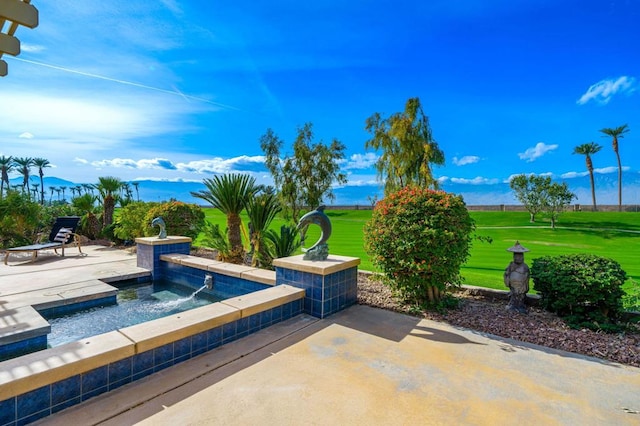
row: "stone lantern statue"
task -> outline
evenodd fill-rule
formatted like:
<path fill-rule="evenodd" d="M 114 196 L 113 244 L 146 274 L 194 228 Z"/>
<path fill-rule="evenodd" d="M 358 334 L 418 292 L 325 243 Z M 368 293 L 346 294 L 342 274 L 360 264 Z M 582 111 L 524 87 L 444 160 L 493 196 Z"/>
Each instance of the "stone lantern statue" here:
<path fill-rule="evenodd" d="M 506 250 L 513 253 L 513 261 L 507 267 L 504 273 L 504 283 L 510 290 L 510 298 L 507 309 L 523 313 L 527 313 L 527 309 L 525 303 L 526 295 L 529 290 L 529 279 L 530 275 L 529 268 L 524 261 L 524 253 L 530 251 L 516 241 L 515 245 Z"/>

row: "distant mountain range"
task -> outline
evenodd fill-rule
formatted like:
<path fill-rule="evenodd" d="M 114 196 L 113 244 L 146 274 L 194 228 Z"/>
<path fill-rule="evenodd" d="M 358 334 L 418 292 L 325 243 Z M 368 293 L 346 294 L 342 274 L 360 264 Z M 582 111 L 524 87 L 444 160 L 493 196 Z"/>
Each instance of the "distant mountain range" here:
<path fill-rule="evenodd" d="M 508 183 L 486 184 L 465 184 L 448 181 L 441 185 L 442 190 L 462 195 L 467 205 L 482 205 L 519 204 L 513 195 Z M 192 203 L 202 204 L 204 201 L 191 196 L 191 192 L 195 192 L 206 189 L 204 184 L 197 182 L 138 180 L 139 199 L 143 201 L 165 201 L 171 199 Z M 334 189 L 336 199 L 327 205 L 371 205 L 371 198 L 376 197 L 380 199 L 382 195 L 382 189 L 376 185 L 364 185 L 362 186 L 347 186 Z M 596 188 L 596 196 L 598 204 L 617 204 L 617 174 L 595 174 Z M 623 204 L 640 204 L 640 173 L 634 172 L 623 173 Z M 555 181 L 565 181 L 578 198 L 574 200 L 574 204 L 591 205 L 590 185 L 588 176 Z M 70 199 L 72 195 L 70 188 L 81 184 L 54 177 L 44 177 L 45 199 L 51 198 L 50 187 L 66 187 L 65 198 Z M 21 185 L 22 179 L 18 177 L 10 180 L 11 185 Z M 31 182 L 39 183 L 39 178 L 32 176 Z M 54 192 L 53 199 L 57 199 L 58 195 Z M 132 188 L 135 199 L 136 197 L 135 188 Z"/>

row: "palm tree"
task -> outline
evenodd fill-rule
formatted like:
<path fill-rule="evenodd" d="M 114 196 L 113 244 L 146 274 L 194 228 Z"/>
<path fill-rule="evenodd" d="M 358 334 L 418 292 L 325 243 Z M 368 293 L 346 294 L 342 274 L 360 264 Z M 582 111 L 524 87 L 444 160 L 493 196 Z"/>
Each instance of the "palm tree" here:
<path fill-rule="evenodd" d="M 140 201 L 139 194 L 139 182 L 132 182 L 132 184 L 135 188 L 136 193 L 137 197 L 137 201 L 139 202 Z"/>
<path fill-rule="evenodd" d="M 196 192 L 191 192 L 192 196 L 202 199 L 210 203 L 215 208 L 217 208 L 227 216 L 227 236 L 232 250 L 230 262 L 242 264 L 244 261 L 244 248 L 242 244 L 241 231 L 241 221 L 240 214 L 244 207 L 247 200 L 255 194 L 255 178 L 248 175 L 238 174 L 227 174 L 220 176 L 216 176 L 212 179 L 204 179 L 203 182 L 207 189 Z"/>
<path fill-rule="evenodd" d="M 575 147 L 573 153 L 574 154 L 578 154 L 585 155 L 586 159 L 586 164 L 590 177 L 593 207 L 593 211 L 597 211 L 596 199 L 595 192 L 595 186 L 593 172 L 593 164 L 590 156 L 600 151 L 603 147 L 593 142 L 589 142 Z"/>
<path fill-rule="evenodd" d="M 81 184 L 85 191 L 85 193 L 87 193 L 91 192 L 91 194 L 94 194 L 94 190 L 95 188 L 93 185 L 84 183 L 85 184 Z"/>
<path fill-rule="evenodd" d="M 52 202 L 53 193 L 59 189 L 56 187 L 51 186 L 50 188 L 49 186 L 50 193 L 51 191 L 50 196 L 50 205 Z"/>
<path fill-rule="evenodd" d="M 630 132 L 627 124 L 623 125 L 615 128 L 604 128 L 599 131 L 611 137 L 612 137 L 612 148 L 616 155 L 618 167 L 618 205 L 619 211 L 622 211 L 622 173 L 621 162 L 619 152 L 618 138 L 623 138 L 625 133 Z"/>
<path fill-rule="evenodd" d="M 0 198 L 2 198 L 5 184 L 7 185 L 7 191 L 9 190 L 10 186 L 8 174 L 13 168 L 13 159 L 10 155 L 9 157 L 4 156 L 0 156 L 0 173 L 1 171 L 0 180 Z"/>
<path fill-rule="evenodd" d="M 34 165 L 33 158 L 29 157 L 20 157 L 13 160 L 15 165 L 17 166 L 18 170 L 23 176 L 23 181 L 22 188 L 23 192 L 29 192 L 29 186 L 30 168 Z"/>
<path fill-rule="evenodd" d="M 41 184 L 34 183 L 32 184 L 33 188 L 30 190 L 33 192 L 33 196 L 34 200 L 38 201 L 38 189 L 40 185 Z"/>
<path fill-rule="evenodd" d="M 34 158 L 33 161 L 33 165 L 38 168 L 39 175 L 40 179 L 41 193 L 41 204 L 44 205 L 44 185 L 43 178 L 44 176 L 43 169 L 51 166 L 49 161 L 47 159 L 41 158 Z"/>
<path fill-rule="evenodd" d="M 101 227 L 100 221 L 94 212 L 97 199 L 96 195 L 88 194 L 83 194 L 73 199 L 72 202 L 74 208 L 84 213 L 81 219 L 81 223 L 83 232 L 90 240 L 96 239 L 99 235 Z"/>
<path fill-rule="evenodd" d="M 106 227 L 112 224 L 114 211 L 119 191 L 124 183 L 119 178 L 113 177 L 99 177 L 99 183 L 94 187 L 99 191 L 103 204 L 103 227 Z"/>
<path fill-rule="evenodd" d="M 278 213 L 282 210 L 276 194 L 270 193 L 264 193 L 257 196 L 248 197 L 246 201 L 245 206 L 249 220 L 249 225 L 250 233 L 249 237 L 252 250 L 252 266 L 257 267 L 270 267 L 272 264 L 272 258 L 265 241 L 269 226 Z"/>
<path fill-rule="evenodd" d="M 62 193 L 62 200 L 65 201 L 66 201 L 65 192 L 67 188 L 67 186 L 60 186 L 60 189 Z"/>

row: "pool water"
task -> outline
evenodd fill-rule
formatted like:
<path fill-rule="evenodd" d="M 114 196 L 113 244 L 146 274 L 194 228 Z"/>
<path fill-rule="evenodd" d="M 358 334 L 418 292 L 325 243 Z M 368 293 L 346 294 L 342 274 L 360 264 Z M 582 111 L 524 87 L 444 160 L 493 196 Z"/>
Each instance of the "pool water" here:
<path fill-rule="evenodd" d="M 95 335 L 104 333 L 192 309 L 222 300 L 222 297 L 217 297 L 209 292 L 199 292 L 194 296 L 195 291 L 190 288 L 163 281 L 151 283 L 139 284 L 119 288 L 117 299 L 117 304 L 89 309 L 57 317 L 48 317 L 47 319 L 51 326 L 51 332 L 48 336 L 48 347 L 54 347 Z"/>

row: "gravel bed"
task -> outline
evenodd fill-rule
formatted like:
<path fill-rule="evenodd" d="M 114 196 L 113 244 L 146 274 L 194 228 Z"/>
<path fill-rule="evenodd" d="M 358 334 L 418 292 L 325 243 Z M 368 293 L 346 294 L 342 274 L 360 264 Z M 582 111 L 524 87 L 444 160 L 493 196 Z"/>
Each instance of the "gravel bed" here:
<path fill-rule="evenodd" d="M 358 303 L 364 305 L 395 311 L 468 329 L 552 348 L 599 358 L 607 361 L 640 367 L 640 328 L 637 324 L 627 333 L 611 334 L 584 329 L 571 329 L 556 315 L 535 307 L 530 307 L 528 315 L 506 310 L 507 301 L 463 291 L 455 294 L 461 301 L 459 308 L 442 313 L 427 311 L 416 312 L 411 306 L 404 304 L 393 296 L 391 290 L 374 277 L 367 274 L 360 273 L 358 277 Z"/>

